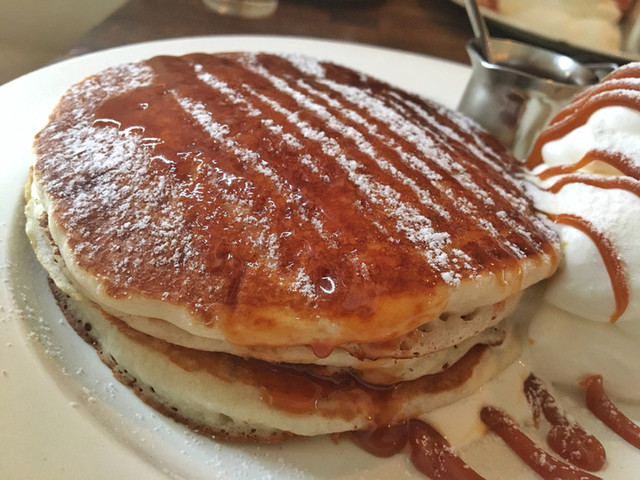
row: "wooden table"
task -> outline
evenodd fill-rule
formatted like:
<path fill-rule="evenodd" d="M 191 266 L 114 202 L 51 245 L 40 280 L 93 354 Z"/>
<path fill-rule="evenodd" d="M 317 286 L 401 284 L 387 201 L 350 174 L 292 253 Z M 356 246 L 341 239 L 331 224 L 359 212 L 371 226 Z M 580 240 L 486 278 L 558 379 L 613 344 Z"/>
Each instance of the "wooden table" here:
<path fill-rule="evenodd" d="M 246 19 L 216 14 L 205 7 L 200 0 L 130 0 L 77 42 L 69 52 L 68 57 L 126 44 L 169 38 L 204 35 L 239 34 L 263 34 L 286 35 L 342 40 L 381 46 L 421 53 L 463 63 L 469 63 L 464 44 L 473 35 L 464 9 L 449 0 L 280 0 L 278 8 L 274 14 L 262 19 Z"/>

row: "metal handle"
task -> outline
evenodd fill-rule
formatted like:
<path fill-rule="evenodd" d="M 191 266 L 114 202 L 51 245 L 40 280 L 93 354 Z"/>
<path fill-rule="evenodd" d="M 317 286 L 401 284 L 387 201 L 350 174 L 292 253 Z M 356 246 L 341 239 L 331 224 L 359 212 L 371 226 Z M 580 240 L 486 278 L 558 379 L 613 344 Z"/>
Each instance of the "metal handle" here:
<path fill-rule="evenodd" d="M 484 59 L 488 62 L 492 64 L 494 63 L 489 43 L 489 32 L 485 21 L 479 10 L 476 0 L 464 0 L 465 7 L 477 42 Z"/>

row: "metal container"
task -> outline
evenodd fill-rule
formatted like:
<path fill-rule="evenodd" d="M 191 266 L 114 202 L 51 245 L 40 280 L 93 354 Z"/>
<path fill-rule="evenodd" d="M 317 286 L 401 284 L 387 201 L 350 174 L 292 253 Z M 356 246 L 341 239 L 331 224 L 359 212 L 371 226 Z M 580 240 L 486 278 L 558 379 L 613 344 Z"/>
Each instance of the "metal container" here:
<path fill-rule="evenodd" d="M 468 41 L 467 48 L 473 68 L 472 75 L 460 102 L 458 109 L 476 121 L 492 133 L 519 158 L 526 158 L 536 137 L 558 111 L 570 102 L 575 95 L 587 87 L 595 84 L 615 68 L 615 64 L 600 64 L 584 65 L 567 56 L 512 40 L 493 38 L 488 41 L 494 63 L 485 60 L 475 40 Z"/>

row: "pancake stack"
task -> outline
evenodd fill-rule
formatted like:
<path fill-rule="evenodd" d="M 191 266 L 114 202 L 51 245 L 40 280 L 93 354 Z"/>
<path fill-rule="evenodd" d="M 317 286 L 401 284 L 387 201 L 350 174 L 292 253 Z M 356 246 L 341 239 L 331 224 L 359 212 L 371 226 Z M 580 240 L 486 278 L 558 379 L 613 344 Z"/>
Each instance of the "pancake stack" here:
<path fill-rule="evenodd" d="M 27 231 L 37 256 L 51 278 L 52 291 L 73 328 L 97 349 L 103 361 L 148 404 L 199 431 L 226 439 L 271 442 L 297 435 L 307 436 L 375 428 L 405 421 L 470 394 L 515 359 L 520 351 L 505 317 L 514 309 L 523 290 L 555 272 L 559 248 L 554 234 L 535 212 L 517 177 L 520 166 L 495 139 L 464 117 L 441 106 L 350 69 L 303 56 L 235 53 L 157 57 L 108 69 L 74 85 L 63 96 L 34 143 L 35 162 L 27 189 Z"/>

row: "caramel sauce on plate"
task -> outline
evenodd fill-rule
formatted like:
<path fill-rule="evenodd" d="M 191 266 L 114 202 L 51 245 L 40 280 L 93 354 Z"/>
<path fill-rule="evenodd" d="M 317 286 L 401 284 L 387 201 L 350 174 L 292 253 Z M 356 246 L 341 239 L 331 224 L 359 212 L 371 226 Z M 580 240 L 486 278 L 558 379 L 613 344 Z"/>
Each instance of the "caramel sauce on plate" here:
<path fill-rule="evenodd" d="M 552 426 L 547 436 L 548 444 L 554 451 L 573 464 L 566 463 L 549 454 L 526 435 L 506 412 L 492 406 L 485 406 L 480 412 L 481 421 L 492 431 L 502 438 L 506 445 L 536 473 L 546 480 L 597 480 L 602 478 L 589 472 L 602 469 L 606 460 L 606 452 L 598 439 L 587 432 L 562 409 L 540 379 L 531 373 L 523 385 L 527 398 L 531 404 L 535 422 L 538 427 L 539 418 L 542 414 Z M 411 461 L 417 469 L 431 479 L 479 479 L 483 478 L 460 458 L 440 433 L 423 421 L 414 419 L 397 424 L 381 426 L 374 430 L 351 432 L 350 437 L 354 442 L 369 453 L 382 457 L 388 457 L 403 451 L 408 443 L 411 450 Z M 602 388 L 602 376 L 594 375 L 585 378 L 581 384 L 586 388 L 586 402 L 589 409 L 609 427 L 636 448 L 640 448 L 640 428 L 623 414 L 607 397 Z"/>
<path fill-rule="evenodd" d="M 430 478 L 446 480 L 456 479 L 463 480 L 479 480 L 484 479 L 468 465 L 457 455 L 443 436 L 427 423 L 415 419 L 403 423 L 379 428 L 373 431 L 352 432 L 351 437 L 354 442 L 369 453 L 382 457 L 387 457 L 402 451 L 408 443 L 411 450 L 410 458 L 416 469 Z"/>
<path fill-rule="evenodd" d="M 529 467 L 546 480 L 596 480 L 601 478 L 559 460 L 548 454 L 528 437 L 504 411 L 494 407 L 484 407 L 481 412 L 481 420 L 494 432 L 501 437 L 511 450 L 519 456 Z"/>
<path fill-rule="evenodd" d="M 480 480 L 484 479 L 459 457 L 450 447 L 448 443 L 441 434 L 428 424 L 414 419 L 409 424 L 409 430 L 408 441 L 411 447 L 411 461 L 418 470 L 432 479 L 441 480 L 455 479 L 460 480 Z"/>
<path fill-rule="evenodd" d="M 552 426 L 547 435 L 547 441 L 550 447 L 563 458 L 580 468 L 591 471 L 597 471 L 602 468 L 606 460 L 606 453 L 603 446 L 596 437 L 585 431 L 583 427 L 574 420 L 570 419 L 564 410 L 560 408 L 555 398 L 546 388 L 540 379 L 532 374 L 525 380 L 524 388 L 526 396 L 532 408 L 536 425 L 538 425 L 539 418 L 542 414 Z"/>
<path fill-rule="evenodd" d="M 599 419 L 613 431 L 634 447 L 640 449 L 640 427 L 623 413 L 608 397 L 604 391 L 602 375 L 591 375 L 586 377 L 581 381 L 581 385 L 585 387 L 586 403 L 590 411 Z"/>

